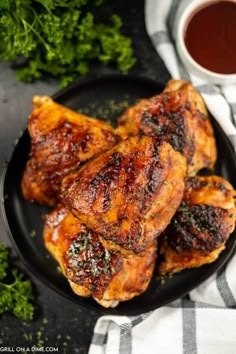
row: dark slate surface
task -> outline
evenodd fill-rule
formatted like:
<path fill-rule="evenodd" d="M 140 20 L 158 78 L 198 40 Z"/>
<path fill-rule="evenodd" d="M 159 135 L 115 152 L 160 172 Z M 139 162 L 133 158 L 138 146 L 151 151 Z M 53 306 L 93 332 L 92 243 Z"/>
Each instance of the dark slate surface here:
<path fill-rule="evenodd" d="M 5 314 L 0 317 L 0 347 L 30 347 L 34 345 L 39 347 L 44 346 L 58 347 L 58 353 L 87 353 L 93 330 L 98 315 L 94 312 L 85 309 L 63 298 L 52 290 L 48 288 L 29 273 L 34 285 L 35 301 L 37 307 L 34 320 L 27 323 L 17 319 L 9 314 Z M 51 95 L 59 89 L 56 80 L 50 78 L 31 84 L 25 84 L 16 80 L 15 73 L 7 63 L 0 63 L 0 166 L 2 173 L 4 164 L 8 158 L 15 140 L 26 125 L 31 108 L 31 99 L 34 94 L 44 94 Z M 105 20 L 112 13 L 120 14 L 124 22 L 124 32 L 132 38 L 135 52 L 138 62 L 132 72 L 152 78 L 164 84 L 168 80 L 169 76 L 146 34 L 144 22 L 144 3 L 140 0 L 129 0 L 125 2 L 119 0 L 108 1 L 106 6 L 99 10 L 98 17 Z M 11 246 L 3 224 L 2 215 L 0 215 L 0 242 Z M 22 264 L 16 259 L 16 263 L 23 268 Z"/>

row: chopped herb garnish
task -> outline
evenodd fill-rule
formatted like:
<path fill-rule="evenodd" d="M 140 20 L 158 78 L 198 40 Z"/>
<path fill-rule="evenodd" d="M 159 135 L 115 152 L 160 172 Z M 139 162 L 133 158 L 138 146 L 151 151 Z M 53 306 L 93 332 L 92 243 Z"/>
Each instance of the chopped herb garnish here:
<path fill-rule="evenodd" d="M 118 255 L 112 254 L 106 249 L 103 246 L 100 242 L 97 236 L 90 231 L 82 233 L 79 233 L 75 239 L 71 241 L 69 248 L 64 257 L 67 277 L 76 283 L 85 285 L 93 292 L 101 291 L 107 286 L 109 281 L 114 274 L 119 271 L 121 264 L 121 259 Z"/>
<path fill-rule="evenodd" d="M 33 229 L 30 234 L 30 235 L 32 238 L 36 236 L 36 231 Z"/>

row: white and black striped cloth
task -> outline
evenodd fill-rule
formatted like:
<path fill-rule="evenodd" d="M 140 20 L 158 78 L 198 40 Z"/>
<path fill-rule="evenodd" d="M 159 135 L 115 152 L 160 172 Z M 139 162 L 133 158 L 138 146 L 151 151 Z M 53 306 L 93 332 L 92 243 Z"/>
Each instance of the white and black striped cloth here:
<path fill-rule="evenodd" d="M 218 273 L 214 275 L 189 294 L 189 300 L 181 299 L 150 313 L 132 317 L 116 316 L 104 316 L 98 319 L 94 329 L 94 333 L 88 354 L 197 354 L 236 354 L 236 253 L 227 264 Z M 157 51 L 163 60 L 172 77 L 176 79 L 181 78 L 192 82 L 203 96 L 209 110 L 216 119 L 228 136 L 236 151 L 236 86 L 216 86 L 188 73 L 180 61 L 175 51 L 174 36 L 176 22 L 183 8 L 189 0 L 146 0 L 145 7 L 145 17 L 147 31 Z"/>

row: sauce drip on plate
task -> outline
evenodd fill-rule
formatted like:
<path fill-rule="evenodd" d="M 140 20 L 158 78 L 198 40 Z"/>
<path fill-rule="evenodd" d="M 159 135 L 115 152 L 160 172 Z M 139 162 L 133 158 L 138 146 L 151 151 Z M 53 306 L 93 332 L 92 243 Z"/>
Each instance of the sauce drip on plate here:
<path fill-rule="evenodd" d="M 192 58 L 199 64 L 207 69 L 217 73 L 226 74 L 231 74 L 236 73 L 236 2 L 230 1 L 216 1 L 214 2 L 209 2 L 195 10 L 189 18 L 185 30 L 185 44 Z"/>

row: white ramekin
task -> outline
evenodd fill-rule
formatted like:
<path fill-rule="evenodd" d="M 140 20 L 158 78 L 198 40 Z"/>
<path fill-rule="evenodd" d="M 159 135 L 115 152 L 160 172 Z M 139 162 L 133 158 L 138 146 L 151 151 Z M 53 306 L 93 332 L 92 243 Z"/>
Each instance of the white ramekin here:
<path fill-rule="evenodd" d="M 205 68 L 198 64 L 192 57 L 189 53 L 186 47 L 184 39 L 185 30 L 187 22 L 191 14 L 199 7 L 208 3 L 214 3 L 222 0 L 192 0 L 190 1 L 185 1 L 185 7 L 181 11 L 178 17 L 178 20 L 176 24 L 176 45 L 178 53 L 182 61 L 185 65 L 189 71 L 198 76 L 211 82 L 218 84 L 231 84 L 236 83 L 236 74 L 224 74 L 216 73 Z M 236 2 L 236 0 L 231 0 L 232 2 Z"/>

